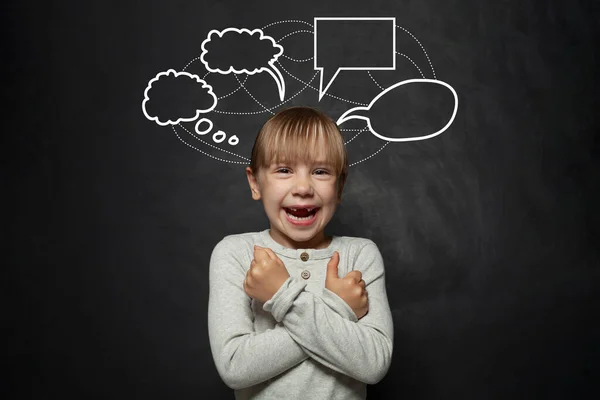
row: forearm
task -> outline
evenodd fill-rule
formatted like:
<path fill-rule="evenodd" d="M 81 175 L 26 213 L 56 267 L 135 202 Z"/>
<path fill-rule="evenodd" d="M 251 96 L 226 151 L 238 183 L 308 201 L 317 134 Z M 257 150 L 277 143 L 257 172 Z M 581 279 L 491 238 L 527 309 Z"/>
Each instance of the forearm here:
<path fill-rule="evenodd" d="M 291 308 L 282 320 L 285 327 L 293 339 L 316 361 L 332 369 L 366 383 L 373 384 L 381 380 L 388 370 L 392 353 L 392 339 L 381 329 L 354 321 L 339 314 L 333 310 L 319 297 L 312 293 L 304 291 L 295 299 Z"/>
<path fill-rule="evenodd" d="M 215 248 L 211 257 L 209 277 L 210 285 L 208 308 L 208 329 L 211 350 L 216 367 L 225 384 L 234 389 L 239 389 L 258 384 L 284 372 L 308 358 L 306 352 L 293 340 L 288 332 L 283 326 L 279 325 L 260 333 L 255 332 L 254 325 L 255 316 L 251 306 L 251 300 L 243 289 L 245 270 L 243 266 L 249 264 L 248 260 L 235 258 L 237 253 L 228 249 L 239 246 L 238 242 L 231 244 L 223 240 Z"/>
<path fill-rule="evenodd" d="M 351 309 L 347 304 L 345 309 L 332 303 L 335 294 L 324 289 L 322 297 L 304 290 L 304 285 L 290 278 L 286 283 L 288 287 L 282 293 L 265 304 L 265 309 L 272 312 L 275 319 L 282 322 L 292 339 L 299 345 L 316 361 L 334 370 L 366 383 L 376 383 L 385 375 L 391 362 L 392 348 L 392 337 L 391 316 L 387 307 L 377 307 L 365 322 L 357 322 L 356 316 L 350 317 Z M 379 321 L 373 325 L 367 321 Z M 338 298 L 338 302 L 344 302 Z"/>
<path fill-rule="evenodd" d="M 223 339 L 223 332 L 209 329 L 209 334 L 213 356 L 219 374 L 227 386 L 233 389 L 240 389 L 261 383 L 290 369 L 309 357 L 302 347 L 295 342 L 283 326 L 279 325 L 272 329 L 258 334 L 253 332 L 237 335 L 230 335 Z"/>
<path fill-rule="evenodd" d="M 377 382 L 385 376 L 391 362 L 393 347 L 393 322 L 386 294 L 385 277 L 381 255 L 372 242 L 363 248 L 353 265 L 360 266 L 369 296 L 369 312 L 359 320 L 350 306 L 335 293 L 326 288 L 319 290 L 306 290 L 302 284 L 291 277 L 282 288 L 283 292 L 279 293 L 264 305 L 265 310 L 271 312 L 277 321 L 281 321 L 293 339 L 316 361 L 332 369 L 361 381 L 372 384 Z"/>

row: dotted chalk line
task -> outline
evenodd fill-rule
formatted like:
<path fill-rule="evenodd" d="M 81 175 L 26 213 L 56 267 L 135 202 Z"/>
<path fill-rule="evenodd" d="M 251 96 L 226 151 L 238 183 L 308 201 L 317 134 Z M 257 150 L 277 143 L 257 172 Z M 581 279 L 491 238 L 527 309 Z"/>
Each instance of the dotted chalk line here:
<path fill-rule="evenodd" d="M 300 33 L 309 33 L 314 35 L 314 33 L 313 31 L 303 30 L 298 30 L 287 34 L 279 39 L 277 42 L 278 43 L 284 39 L 295 34 Z"/>
<path fill-rule="evenodd" d="M 258 114 L 269 112 L 273 114 L 272 110 L 288 102 L 305 90 L 308 87 L 318 92 L 319 90 L 311 85 L 319 73 L 317 71 L 310 80 L 306 82 L 295 76 L 285 69 L 281 63 L 277 61 L 280 67 L 291 77 L 304 84 L 303 88 L 285 101 L 271 108 L 267 108 L 256 99 L 248 90 L 245 85 L 248 79 L 248 74 L 241 82 L 236 73 L 235 77 L 239 84 L 238 88 L 230 93 L 218 98 L 219 100 L 228 97 L 243 88 L 250 97 L 266 111 L 248 112 L 232 112 L 213 110 L 214 113 L 243 115 Z M 226 160 L 212 155 L 201 150 L 182 139 L 175 128 L 175 126 L 170 126 L 179 140 L 187 146 L 209 157 L 219 161 L 236 164 L 248 164 L 247 162 Z M 248 158 L 242 156 L 213 145 L 205 141 L 194 135 L 182 125 L 178 124 L 181 128 L 193 137 L 205 144 L 213 148 L 229 154 L 243 159 L 249 162 Z M 432 63 L 425 49 L 421 43 L 411 32 L 400 26 L 395 27 L 401 29 L 412 37 L 419 45 L 426 57 L 432 71 L 434 79 L 437 79 Z M 282 20 L 264 26 L 260 29 L 265 29 L 275 25 L 286 23 L 300 23 L 314 28 L 313 24 L 300 20 Z M 384 149 L 391 142 L 386 142 L 382 147 L 369 156 L 362 159 L 349 165 L 350 168 L 372 158 Z M 352 141 L 368 128 L 368 125 L 361 129 L 339 129 L 342 131 L 358 131 L 354 136 L 345 143 L 345 146 Z M 363 106 L 367 106 L 367 104 L 345 99 L 328 93 L 324 94 L 328 96 L 345 102 Z M 287 34 L 279 39 L 277 43 L 288 37 L 298 33 L 309 33 L 314 34 L 314 31 L 302 30 L 298 30 Z M 298 60 L 283 54 L 282 57 L 294 62 L 301 63 L 313 60 L 315 56 L 305 59 Z M 397 52 L 396 53 L 408 59 L 417 69 L 423 78 L 425 77 L 418 65 L 411 59 L 404 54 Z M 369 70 L 367 72 L 371 79 L 381 90 L 385 90 L 374 78 Z M 194 62 L 201 58 L 199 55 L 187 63 L 183 69 L 184 71 Z M 203 80 L 212 72 L 207 72 L 202 78 Z"/>
<path fill-rule="evenodd" d="M 220 97 L 218 97 L 218 100 L 221 100 L 235 93 L 241 89 L 243 85 L 239 85 L 236 89 L 229 93 Z M 243 83 L 245 84 L 249 76 L 248 74 L 245 74 L 245 79 L 244 77 Z M 204 80 L 211 72 L 207 72 L 203 77 L 202 79 Z"/>
<path fill-rule="evenodd" d="M 428 55 L 426 51 L 420 41 L 410 32 L 404 28 L 396 24 L 396 28 L 402 29 L 403 31 L 407 33 L 418 43 L 425 55 L 431 68 L 433 75 L 434 79 L 438 79 L 436 77 L 435 71 Z"/>
<path fill-rule="evenodd" d="M 299 63 L 307 62 L 314 59 L 314 56 L 306 59 L 301 60 L 297 60 L 283 54 L 282 57 L 283 57 L 292 61 Z"/>
<path fill-rule="evenodd" d="M 319 92 L 319 89 L 316 88 L 308 84 L 299 78 L 298 78 L 285 69 L 285 68 L 278 60 L 277 63 L 288 75 L 302 83 L 306 85 L 315 91 Z M 330 94 L 326 91 L 325 95 L 336 99 L 342 101 L 362 106 L 368 106 L 368 104 L 362 103 L 357 102 L 349 100 Z M 317 70 L 317 74 L 319 73 Z"/>
<path fill-rule="evenodd" d="M 218 100 L 221 100 L 235 93 L 240 90 L 242 87 L 240 84 L 240 86 L 228 94 L 218 97 Z M 200 57 L 196 57 L 187 64 L 183 69 L 185 71 L 186 68 L 193 62 L 198 59 Z M 212 73 L 212 72 L 208 71 L 202 78 L 204 81 L 206 77 Z M 245 78 L 243 82 L 244 83 L 246 82 L 248 78 L 248 74 L 245 74 Z"/>
<path fill-rule="evenodd" d="M 267 108 L 254 97 L 247 89 L 242 83 L 237 76 L 236 74 L 235 77 L 238 82 L 243 88 L 248 95 L 259 105 L 266 111 L 271 113 L 272 115 L 276 115 L 272 111 Z"/>
<path fill-rule="evenodd" d="M 382 91 L 385 90 L 374 78 L 371 74 L 371 72 L 369 71 L 367 71 L 368 74 L 373 81 Z"/>
<path fill-rule="evenodd" d="M 350 139 L 346 142 L 344 144 L 346 145 L 352 141 L 368 128 L 368 126 L 367 124 L 364 128 L 360 129 L 358 133 L 357 133 Z"/>
<path fill-rule="evenodd" d="M 381 148 L 374 153 L 367 157 L 359 161 L 353 163 L 348 166 L 351 167 L 367 160 L 373 157 L 386 147 L 390 142 L 386 142 Z"/>
<path fill-rule="evenodd" d="M 200 59 L 201 57 L 202 56 L 198 56 L 196 57 L 187 63 L 183 69 L 181 70 L 184 71 L 188 68 L 189 64 L 190 65 L 194 62 Z M 209 71 L 203 78 L 210 73 Z"/>
<path fill-rule="evenodd" d="M 300 23 L 305 24 L 311 27 L 313 27 L 313 25 L 305 21 L 299 20 L 281 20 L 283 21 L 278 21 L 267 25 L 262 27 L 261 29 L 265 29 L 271 26 L 272 26 L 283 23 Z"/>
<path fill-rule="evenodd" d="M 425 75 L 424 75 L 419 67 L 411 58 L 404 54 L 396 51 L 396 54 L 398 54 L 406 58 L 407 59 L 416 67 L 423 79 L 425 79 Z"/>
<path fill-rule="evenodd" d="M 228 94 L 217 98 L 219 99 L 217 100 L 221 100 L 235 93 L 241 89 L 242 88 L 242 84 L 245 84 L 247 80 L 249 75 L 246 74 L 244 79 L 242 83 L 234 90 Z M 237 79 L 237 75 L 236 73 L 236 77 Z M 239 83 L 239 78 L 238 81 Z"/>
<path fill-rule="evenodd" d="M 236 89 L 231 92 L 216 99 L 221 100 L 225 98 L 230 96 L 240 90 L 242 87 L 240 84 Z M 245 75 L 245 77 L 243 82 L 244 84 L 247 80 L 248 79 L 248 75 Z M 211 72 L 206 73 L 202 79 L 205 79 Z"/>
<path fill-rule="evenodd" d="M 181 124 L 177 125 L 184 130 L 193 137 L 197 140 L 213 148 L 229 154 L 243 159 L 248 161 L 252 161 L 251 160 L 245 157 L 229 151 L 218 147 L 200 138 L 196 135 L 193 134 Z"/>
<path fill-rule="evenodd" d="M 246 165 L 249 163 L 245 162 L 239 161 L 234 161 L 222 159 L 205 152 L 190 144 L 181 138 L 176 130 L 174 125 L 171 126 L 171 127 L 178 139 L 187 146 L 209 157 L 219 161 L 231 163 L 236 164 L 242 164 Z"/>
<path fill-rule="evenodd" d="M 316 72 L 308 83 L 306 83 L 304 87 L 292 96 L 286 100 L 273 107 L 267 109 L 270 111 L 276 109 L 285 104 L 289 102 L 305 90 L 308 86 L 317 76 L 319 72 Z M 265 111 L 245 112 L 235 112 L 229 111 L 213 110 L 211 111 L 219 114 L 236 115 L 252 115 L 265 113 Z"/>

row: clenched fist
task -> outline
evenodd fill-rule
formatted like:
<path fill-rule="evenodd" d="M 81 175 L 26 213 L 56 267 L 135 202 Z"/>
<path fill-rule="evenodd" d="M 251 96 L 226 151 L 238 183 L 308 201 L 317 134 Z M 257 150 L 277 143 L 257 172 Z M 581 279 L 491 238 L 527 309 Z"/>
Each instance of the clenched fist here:
<path fill-rule="evenodd" d="M 339 278 L 338 274 L 339 254 L 337 250 L 327 264 L 327 271 L 325 287 L 336 294 L 341 298 L 352 308 L 358 319 L 361 319 L 368 311 L 368 294 L 365 288 L 366 284 L 362 277 L 362 273 L 356 269 L 350 272 L 343 278 Z"/>
<path fill-rule="evenodd" d="M 289 274 L 284 264 L 271 249 L 254 246 L 254 256 L 244 282 L 244 290 L 249 296 L 263 303 L 271 299 L 285 281 L 289 278 Z"/>

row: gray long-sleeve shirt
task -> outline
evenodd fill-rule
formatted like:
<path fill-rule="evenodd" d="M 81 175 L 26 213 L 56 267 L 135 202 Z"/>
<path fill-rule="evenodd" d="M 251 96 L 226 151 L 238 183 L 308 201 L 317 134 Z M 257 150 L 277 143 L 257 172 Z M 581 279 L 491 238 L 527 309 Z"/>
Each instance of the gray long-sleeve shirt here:
<path fill-rule="evenodd" d="M 219 374 L 227 385 L 235 390 L 235 399 L 330 399 L 349 400 L 366 398 L 366 384 L 375 384 L 385 376 L 391 361 L 393 346 L 393 322 L 387 298 L 383 261 L 377 246 L 369 239 L 335 236 L 327 249 L 292 249 L 283 247 L 272 239 L 268 230 L 261 231 L 227 236 L 215 246 L 210 259 L 208 321 L 209 336 L 212 354 Z M 243 283 L 253 258 L 254 244 L 272 249 L 284 263 L 291 276 L 272 298 L 264 304 L 249 297 L 244 291 Z M 350 306 L 334 293 L 325 287 L 327 264 L 335 250 L 340 253 L 339 276 L 343 277 L 352 270 L 361 271 L 368 292 L 369 312 L 359 321 Z M 304 262 L 301 257 L 304 252 L 309 256 Z"/>

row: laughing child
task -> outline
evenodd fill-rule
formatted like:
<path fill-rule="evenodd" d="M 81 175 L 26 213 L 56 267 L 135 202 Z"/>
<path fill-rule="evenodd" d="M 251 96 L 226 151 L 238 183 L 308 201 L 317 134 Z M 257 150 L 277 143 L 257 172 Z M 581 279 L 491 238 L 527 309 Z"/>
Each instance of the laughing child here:
<path fill-rule="evenodd" d="M 324 231 L 339 204 L 347 173 L 347 157 L 342 135 L 333 121 L 321 112 L 307 107 L 293 107 L 280 112 L 267 121 L 257 136 L 252 152 L 251 163 L 246 172 L 253 199 L 262 201 L 271 229 L 227 236 L 216 245 L 210 258 L 208 322 L 211 350 L 219 375 L 234 391 L 236 399 L 330 399 L 349 400 L 366 398 L 366 385 L 378 383 L 388 371 L 393 351 L 393 322 L 387 298 L 383 260 L 375 243 L 368 239 L 342 236 L 327 236 Z"/>

